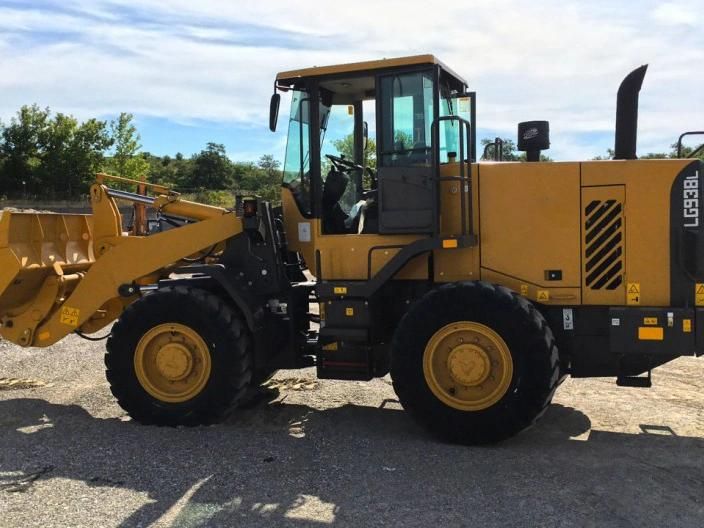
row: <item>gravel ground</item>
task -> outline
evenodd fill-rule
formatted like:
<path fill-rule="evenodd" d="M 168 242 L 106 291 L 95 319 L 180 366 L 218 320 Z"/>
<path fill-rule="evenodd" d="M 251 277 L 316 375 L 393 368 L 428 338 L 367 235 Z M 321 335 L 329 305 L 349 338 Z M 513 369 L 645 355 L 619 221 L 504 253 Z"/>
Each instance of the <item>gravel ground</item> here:
<path fill-rule="evenodd" d="M 344 526 L 659 526 L 703 526 L 704 516 L 704 361 L 685 357 L 654 372 L 654 389 L 617 388 L 612 380 L 566 380 L 543 420 L 533 429 L 496 447 L 472 448 L 441 444 L 416 426 L 400 408 L 388 379 L 360 382 L 314 381 L 314 370 L 280 371 L 274 379 L 280 395 L 213 427 L 175 429 L 141 426 L 130 421 L 112 399 L 103 375 L 103 345 L 71 337 L 47 350 L 23 349 L 0 342 L 1 378 L 23 378 L 11 386 L 0 380 L 0 526 L 315 526 L 333 524 Z"/>

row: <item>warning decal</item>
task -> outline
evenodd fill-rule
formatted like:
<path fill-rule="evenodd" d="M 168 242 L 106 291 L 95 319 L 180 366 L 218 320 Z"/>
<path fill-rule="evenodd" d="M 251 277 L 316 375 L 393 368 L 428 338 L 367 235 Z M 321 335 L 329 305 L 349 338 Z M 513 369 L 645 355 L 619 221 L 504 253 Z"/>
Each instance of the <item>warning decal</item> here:
<path fill-rule="evenodd" d="M 537 301 L 544 302 L 549 301 L 550 297 L 550 294 L 548 290 L 538 290 L 537 295 Z"/>
<path fill-rule="evenodd" d="M 636 305 L 640 304 L 640 299 L 641 295 L 640 288 L 640 283 L 627 283 L 627 305 Z"/>
<path fill-rule="evenodd" d="M 529 291 L 528 285 L 526 284 L 522 284 L 521 283 L 520 288 L 521 295 L 526 296 L 528 295 Z"/>
<path fill-rule="evenodd" d="M 704 283 L 696 283 L 695 286 L 695 305 L 698 306 L 704 306 Z"/>
<path fill-rule="evenodd" d="M 61 310 L 60 317 L 60 322 L 73 327 L 77 327 L 79 322 L 80 310 L 78 309 L 64 306 Z"/>

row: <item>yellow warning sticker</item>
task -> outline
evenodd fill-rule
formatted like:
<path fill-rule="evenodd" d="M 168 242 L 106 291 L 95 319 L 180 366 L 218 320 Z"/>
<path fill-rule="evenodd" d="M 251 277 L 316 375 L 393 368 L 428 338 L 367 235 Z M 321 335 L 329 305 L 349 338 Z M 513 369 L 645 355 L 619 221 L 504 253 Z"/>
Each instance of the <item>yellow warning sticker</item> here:
<path fill-rule="evenodd" d="M 61 308 L 60 319 L 60 323 L 68 325 L 73 327 L 77 327 L 79 322 L 80 310 L 75 308 L 65 306 Z"/>
<path fill-rule="evenodd" d="M 644 320 L 644 325 L 650 325 L 655 326 L 658 324 L 658 320 L 657 317 L 645 317 Z"/>
<path fill-rule="evenodd" d="M 537 301 L 541 302 L 545 302 L 549 301 L 550 297 L 550 292 L 547 290 L 538 290 L 537 293 Z"/>
<path fill-rule="evenodd" d="M 636 305 L 640 304 L 641 291 L 640 288 L 640 283 L 627 283 L 627 305 Z"/>
<path fill-rule="evenodd" d="M 345 287 L 334 287 L 334 294 L 339 295 L 343 295 L 347 294 L 347 288 Z"/>
<path fill-rule="evenodd" d="M 529 290 L 529 288 L 527 284 L 521 284 L 520 287 L 520 291 L 522 296 L 528 296 Z"/>
<path fill-rule="evenodd" d="M 696 283 L 695 286 L 695 305 L 698 306 L 704 306 L 704 283 Z"/>
<path fill-rule="evenodd" d="M 682 327 L 684 333 L 691 333 L 692 329 L 692 323 L 691 319 L 683 319 L 682 324 L 683 329 Z"/>
<path fill-rule="evenodd" d="M 354 308 L 350 307 L 347 307 L 345 310 L 345 315 L 348 316 L 354 316 Z"/>

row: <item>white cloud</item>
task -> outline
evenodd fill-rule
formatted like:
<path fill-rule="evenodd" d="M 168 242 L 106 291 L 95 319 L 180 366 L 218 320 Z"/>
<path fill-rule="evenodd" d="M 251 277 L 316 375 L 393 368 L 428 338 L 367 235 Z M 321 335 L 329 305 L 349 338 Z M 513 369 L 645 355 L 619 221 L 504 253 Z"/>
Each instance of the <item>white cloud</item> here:
<path fill-rule="evenodd" d="M 528 6 L 516 0 L 500 0 L 489 3 L 453 3 L 434 8 L 423 0 L 359 1 L 344 5 L 296 0 L 277 2 L 190 0 L 72 0 L 54 3 L 56 10 L 36 8 L 32 10 L 8 7 L 0 10 L 0 117 L 7 119 L 22 104 L 34 102 L 81 116 L 110 115 L 122 110 L 180 121 L 205 120 L 265 127 L 272 82 L 277 70 L 432 51 L 467 79 L 478 94 L 480 127 L 513 137 L 518 120 L 550 119 L 554 152 L 572 160 L 589 153 L 579 139 L 580 133 L 612 134 L 617 84 L 631 69 L 647 61 L 651 65 L 641 96 L 641 131 L 648 144 L 663 151 L 682 130 L 704 127 L 704 108 L 699 88 L 704 84 L 704 40 L 699 31 L 681 29 L 692 9 L 680 4 L 615 5 L 611 2 L 569 3 L 552 0 L 534 1 Z M 601 153 L 603 145 L 597 145 L 592 154 Z"/>
<path fill-rule="evenodd" d="M 658 22 L 669 25 L 679 25 L 696 26 L 698 23 L 701 6 L 692 5 L 686 6 L 683 4 L 668 2 L 657 6 L 653 12 L 652 17 Z"/>

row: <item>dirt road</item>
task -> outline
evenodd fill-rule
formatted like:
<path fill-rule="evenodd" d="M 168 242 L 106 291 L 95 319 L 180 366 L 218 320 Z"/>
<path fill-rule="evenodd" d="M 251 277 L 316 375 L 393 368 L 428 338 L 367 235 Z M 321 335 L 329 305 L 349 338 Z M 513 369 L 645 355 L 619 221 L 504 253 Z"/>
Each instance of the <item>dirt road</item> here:
<path fill-rule="evenodd" d="M 23 350 L 0 341 L 0 378 L 30 378 L 22 382 L 0 381 L 0 526 L 325 526 L 585 526 L 693 526 L 704 526 L 704 361 L 686 357 L 654 372 L 653 390 L 617 388 L 612 380 L 568 380 L 558 391 L 555 403 L 537 427 L 494 448 L 469 448 L 439 443 L 420 429 L 401 410 L 387 379 L 370 383 L 313 381 L 313 370 L 277 373 L 278 397 L 232 417 L 227 423 L 211 427 L 173 429 L 141 426 L 129 421 L 113 400 L 103 376 L 103 343 L 89 343 L 73 337 L 48 350 Z"/>

